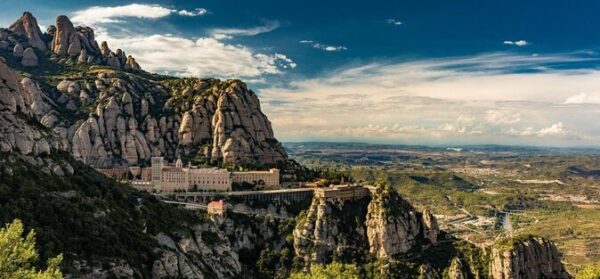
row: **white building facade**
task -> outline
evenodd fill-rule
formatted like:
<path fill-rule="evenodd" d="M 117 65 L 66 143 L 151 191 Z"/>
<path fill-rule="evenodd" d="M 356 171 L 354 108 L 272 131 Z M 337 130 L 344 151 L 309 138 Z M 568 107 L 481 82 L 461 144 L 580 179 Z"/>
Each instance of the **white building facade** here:
<path fill-rule="evenodd" d="M 151 183 L 155 191 L 162 192 L 187 191 L 231 191 L 232 182 L 246 182 L 254 184 L 261 184 L 269 186 L 279 186 L 279 169 L 272 169 L 268 171 L 234 172 L 232 173 L 225 169 L 211 168 L 202 168 L 184 167 L 182 162 L 179 158 L 174 166 L 165 164 L 163 157 L 153 157 L 151 160 Z"/>

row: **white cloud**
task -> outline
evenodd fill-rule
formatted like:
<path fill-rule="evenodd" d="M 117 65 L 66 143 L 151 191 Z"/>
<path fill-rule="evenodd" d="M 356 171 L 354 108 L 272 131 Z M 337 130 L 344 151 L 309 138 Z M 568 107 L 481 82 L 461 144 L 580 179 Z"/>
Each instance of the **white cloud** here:
<path fill-rule="evenodd" d="M 204 37 L 193 39 L 167 34 L 154 33 L 146 34 L 142 31 L 161 32 L 154 28 L 144 28 L 131 30 L 129 25 L 115 24 L 124 22 L 129 18 L 154 19 L 165 17 L 170 15 L 191 16 L 201 16 L 208 13 L 207 9 L 199 8 L 192 10 L 180 10 L 172 9 L 158 5 L 138 4 L 133 4 L 124 6 L 106 7 L 91 7 L 74 13 L 73 21 L 78 24 L 94 25 L 97 41 L 107 41 L 112 49 L 119 48 L 134 56 L 143 69 L 153 72 L 190 76 L 232 78 L 243 78 L 252 82 L 265 82 L 264 75 L 281 74 L 284 69 L 290 69 L 298 66 L 284 54 L 276 53 L 263 53 L 239 44 L 227 44 L 221 40 L 234 36 L 249 36 L 271 31 L 279 26 L 278 22 L 269 22 L 264 26 L 255 27 L 247 29 L 213 29 L 220 34 L 212 37 Z"/>
<path fill-rule="evenodd" d="M 600 94 L 598 93 L 587 93 L 583 92 L 569 97 L 565 100 L 564 104 L 600 104 Z"/>
<path fill-rule="evenodd" d="M 100 23 L 113 23 L 120 22 L 120 18 L 132 17 L 139 18 L 155 19 L 165 17 L 173 13 L 173 10 L 159 5 L 139 4 L 132 4 L 123 6 L 105 7 L 97 6 L 88 8 L 80 11 L 76 11 L 72 17 L 72 21 L 78 24 L 92 25 Z"/>
<path fill-rule="evenodd" d="M 400 21 L 395 19 L 387 19 L 386 22 L 390 24 L 398 26 L 404 24 Z"/>
<path fill-rule="evenodd" d="M 512 128 L 506 133 L 511 135 L 525 137 L 537 137 L 544 138 L 548 137 L 553 138 L 561 138 L 565 139 L 578 140 L 586 138 L 575 131 L 571 129 L 566 128 L 562 122 L 557 122 L 548 127 L 544 127 L 540 129 L 536 130 L 531 127 L 521 130 L 517 130 Z"/>
<path fill-rule="evenodd" d="M 188 16 L 192 17 L 196 16 L 200 16 L 208 14 L 208 10 L 207 10 L 203 8 L 197 8 L 195 9 L 190 11 L 185 9 L 177 11 L 178 14 L 182 16 Z"/>
<path fill-rule="evenodd" d="M 172 14 L 177 14 L 183 16 L 200 16 L 209 13 L 205 8 L 197 8 L 191 11 L 185 10 L 177 10 L 155 4 L 131 4 L 127 5 L 110 7 L 96 6 L 74 12 L 74 13 L 71 19 L 74 23 L 78 24 L 91 26 L 99 24 L 114 23 L 123 22 L 124 18 L 156 19 L 166 17 Z"/>
<path fill-rule="evenodd" d="M 347 47 L 343 46 L 328 45 L 324 44 L 311 40 L 302 40 L 298 42 L 303 44 L 307 44 L 311 45 L 314 48 L 323 50 L 329 52 L 335 52 L 347 50 Z"/>
<path fill-rule="evenodd" d="M 248 28 L 220 28 L 212 29 L 210 32 L 214 38 L 219 39 L 229 39 L 235 36 L 253 36 L 258 35 L 264 33 L 270 32 L 280 27 L 280 23 L 277 21 L 267 21 L 265 25 Z"/>
<path fill-rule="evenodd" d="M 491 124 L 495 125 L 508 124 L 512 124 L 517 123 L 521 121 L 521 114 L 512 110 L 505 109 L 501 110 L 497 110 L 495 109 L 493 110 L 488 110 L 486 113 L 486 120 Z"/>
<path fill-rule="evenodd" d="M 531 43 L 525 40 L 510 41 L 506 40 L 508 41 L 504 41 L 503 44 L 509 45 L 513 45 L 521 47 L 526 46 L 531 44 Z"/>
<path fill-rule="evenodd" d="M 219 77 L 254 78 L 267 74 L 280 74 L 284 68 L 293 68 L 297 65 L 284 54 L 268 54 L 260 53 L 241 45 L 234 45 L 226 44 L 213 38 L 201 38 L 194 40 L 175 36 L 154 34 L 150 36 L 134 36 L 123 38 L 112 37 L 100 34 L 99 39 L 109 41 L 111 47 L 124 49 L 129 54 L 133 55 L 145 70 L 156 72 L 168 72 L 188 76 L 208 77 L 213 76 Z"/>
<path fill-rule="evenodd" d="M 584 58 L 571 54 L 540 55 L 536 57 L 506 53 L 493 53 L 473 56 L 438 59 L 429 59 L 392 63 L 371 63 L 338 69 L 311 79 L 293 81 L 284 87 L 273 86 L 261 89 L 259 93 L 265 112 L 271 119 L 278 138 L 285 140 L 339 140 L 401 142 L 411 139 L 420 143 L 481 143 L 555 145 L 597 145 L 597 141 L 591 140 L 600 137 L 600 124 L 588 120 L 600 118 L 600 110 L 592 108 L 582 108 L 564 104 L 566 99 L 572 96 L 572 92 L 592 92 L 597 89 L 600 71 L 594 70 L 552 70 L 545 65 L 586 62 L 593 58 Z M 319 119 L 315 125 L 293 119 Z M 396 125 L 400 127 L 418 127 L 418 129 L 392 129 Z M 533 71 L 525 69 L 545 69 Z"/>

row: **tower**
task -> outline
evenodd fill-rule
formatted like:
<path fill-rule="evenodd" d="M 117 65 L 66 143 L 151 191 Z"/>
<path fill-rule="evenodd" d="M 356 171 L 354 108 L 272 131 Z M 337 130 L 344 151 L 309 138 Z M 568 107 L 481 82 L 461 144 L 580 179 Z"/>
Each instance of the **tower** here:
<path fill-rule="evenodd" d="M 156 191 L 160 191 L 161 189 L 162 173 L 162 169 L 164 165 L 164 158 L 162 157 L 152 157 L 151 160 L 151 178 L 152 184 L 154 188 Z"/>
<path fill-rule="evenodd" d="M 183 163 L 180 157 L 178 157 L 178 158 L 175 165 L 177 169 L 178 168 L 183 168 Z"/>

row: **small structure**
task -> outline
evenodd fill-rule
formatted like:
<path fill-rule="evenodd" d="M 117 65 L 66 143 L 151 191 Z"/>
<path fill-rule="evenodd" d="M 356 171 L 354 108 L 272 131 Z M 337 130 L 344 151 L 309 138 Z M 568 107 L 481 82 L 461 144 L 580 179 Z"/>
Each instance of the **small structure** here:
<path fill-rule="evenodd" d="M 280 185 L 280 173 L 279 169 L 273 168 L 268 171 L 254 171 L 236 172 L 232 172 L 232 182 L 235 183 L 244 183 L 244 182 L 257 185 L 263 185 L 269 187 L 276 187 Z"/>
<path fill-rule="evenodd" d="M 339 201 L 356 200 L 370 195 L 370 192 L 368 188 L 361 186 L 354 186 L 347 184 L 349 185 L 333 185 L 329 187 L 322 188 L 318 188 L 314 189 L 314 193 L 315 197 L 322 198 L 328 200 Z"/>
<path fill-rule="evenodd" d="M 207 204 L 207 213 L 211 215 L 218 215 L 223 216 L 225 215 L 227 208 L 227 204 L 222 200 L 218 200 L 220 201 L 213 201 Z"/>

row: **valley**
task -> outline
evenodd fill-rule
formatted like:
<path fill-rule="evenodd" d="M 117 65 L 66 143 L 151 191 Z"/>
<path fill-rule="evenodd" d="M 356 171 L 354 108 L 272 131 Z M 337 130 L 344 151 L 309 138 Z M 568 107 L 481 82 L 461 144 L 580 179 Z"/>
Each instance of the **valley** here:
<path fill-rule="evenodd" d="M 600 234 L 594 228 L 600 225 L 600 181 L 594 174 L 600 167 L 597 150 L 513 147 L 507 146 L 468 146 L 456 148 L 357 144 L 333 143 L 285 143 L 291 157 L 306 165 L 345 170 L 354 180 L 369 183 L 382 178 L 397 189 L 404 197 L 420 208 L 430 208 L 437 218 L 442 228 L 478 246 L 486 246 L 503 236 L 513 234 L 530 233 L 544 236 L 556 242 L 558 248 L 562 251 L 567 269 L 577 271 L 584 265 L 600 262 Z"/>

